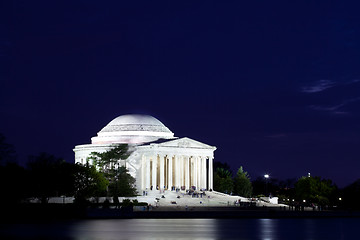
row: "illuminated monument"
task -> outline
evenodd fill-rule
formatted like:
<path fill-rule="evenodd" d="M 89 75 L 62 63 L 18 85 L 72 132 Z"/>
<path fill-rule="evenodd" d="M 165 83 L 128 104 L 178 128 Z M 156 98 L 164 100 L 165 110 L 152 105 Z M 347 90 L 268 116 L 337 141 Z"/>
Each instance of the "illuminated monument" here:
<path fill-rule="evenodd" d="M 148 115 L 123 115 L 114 119 L 99 132 L 96 136 L 91 139 L 92 144 L 78 145 L 74 148 L 75 156 L 75 162 L 84 164 L 91 152 L 104 152 L 114 147 L 114 144 L 128 144 L 132 152 L 129 158 L 125 160 L 119 160 L 122 166 L 126 166 L 130 173 L 136 180 L 136 187 L 139 193 L 153 189 L 168 190 L 180 189 L 185 190 L 195 187 L 197 189 L 213 189 L 213 158 L 216 147 L 211 146 L 191 139 L 186 137 L 181 138 L 175 137 L 173 133 L 162 123 L 157 119 Z"/>

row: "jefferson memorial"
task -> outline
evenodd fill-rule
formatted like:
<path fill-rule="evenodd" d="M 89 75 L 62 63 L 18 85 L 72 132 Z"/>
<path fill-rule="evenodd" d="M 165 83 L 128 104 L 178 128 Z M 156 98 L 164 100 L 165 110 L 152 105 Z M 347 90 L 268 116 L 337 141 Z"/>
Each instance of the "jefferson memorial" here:
<path fill-rule="evenodd" d="M 127 159 L 123 160 L 119 159 L 121 165 L 126 167 L 131 175 L 136 179 L 136 188 L 139 192 L 155 190 L 173 190 L 178 189 L 185 190 L 192 189 L 197 190 L 202 189 L 213 190 L 213 160 L 216 147 L 208 145 L 186 137 L 174 137 L 174 133 L 169 130 L 164 124 L 154 117 L 147 115 L 122 115 L 113 120 L 97 133 L 97 136 L 91 138 L 91 144 L 78 145 L 73 149 L 75 153 L 75 162 L 85 164 L 91 152 L 104 152 L 109 150 L 117 144 L 128 144 L 131 154 Z"/>

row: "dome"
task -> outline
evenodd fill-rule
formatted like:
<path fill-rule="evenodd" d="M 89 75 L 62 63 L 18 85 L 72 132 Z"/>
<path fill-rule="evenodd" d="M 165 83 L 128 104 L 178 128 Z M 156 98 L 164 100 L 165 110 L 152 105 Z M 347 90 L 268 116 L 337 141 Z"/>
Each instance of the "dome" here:
<path fill-rule="evenodd" d="M 99 132 L 97 137 L 92 137 L 92 143 L 97 144 L 120 143 L 135 143 L 135 144 L 147 142 L 155 141 L 161 138 L 169 139 L 174 138 L 174 134 L 162 123 L 157 119 L 151 116 L 147 115 L 129 114 L 131 115 L 123 115 L 118 117 L 114 119 L 108 124 Z"/>
<path fill-rule="evenodd" d="M 118 117 L 111 121 L 108 125 L 103 128 L 100 132 L 107 132 L 128 131 L 141 131 L 160 132 L 171 133 L 171 131 L 162 123 L 157 119 L 151 116 L 147 115 L 137 115 L 133 114 L 135 115 L 123 115 Z"/>

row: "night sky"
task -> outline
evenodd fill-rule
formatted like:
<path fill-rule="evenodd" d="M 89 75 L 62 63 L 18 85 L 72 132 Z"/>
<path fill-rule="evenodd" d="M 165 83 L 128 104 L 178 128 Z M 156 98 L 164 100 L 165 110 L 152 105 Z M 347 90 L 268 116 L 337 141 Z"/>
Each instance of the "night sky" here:
<path fill-rule="evenodd" d="M 237 1 L 189 1 L 149 2 L 129 1 L 122 3 L 103 1 L 1 1 L 0 9 L 0 131 L 16 149 L 19 162 L 26 163 L 27 156 L 47 152 L 74 162 L 74 145 L 90 143 L 90 139 L 116 116 L 132 113 L 149 114 L 160 120 L 178 137 L 188 137 L 217 147 L 214 160 L 228 163 L 234 171 L 242 165 L 254 180 L 265 173 L 277 179 L 298 178 L 308 174 L 329 178 L 342 187 L 360 178 L 360 21 L 359 6 L 326 1 L 279 4 L 273 1 L 247 1 L 252 3 Z"/>

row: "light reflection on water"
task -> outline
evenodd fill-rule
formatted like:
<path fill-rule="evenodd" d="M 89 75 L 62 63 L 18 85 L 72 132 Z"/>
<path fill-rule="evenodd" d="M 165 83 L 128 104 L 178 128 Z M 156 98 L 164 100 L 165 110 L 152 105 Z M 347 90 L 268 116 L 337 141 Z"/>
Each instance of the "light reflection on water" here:
<path fill-rule="evenodd" d="M 24 224 L 0 224 L 0 239 L 67 239 L 71 240 L 84 239 L 94 240 L 101 239 L 191 239 L 260 239 L 264 240 L 285 239 L 357 239 L 360 222 L 360 218 L 334 218 L 332 219 L 119 219 L 97 220 L 85 220 Z"/>
<path fill-rule="evenodd" d="M 132 219 L 128 220 L 124 219 L 125 220 L 96 220 L 79 222 L 72 227 L 71 231 L 72 231 L 76 240 L 81 238 L 88 239 L 104 239 L 104 235 L 108 239 L 190 239 L 188 238 L 197 239 L 217 239 L 216 232 L 217 232 L 215 219 L 138 219 L 134 220 Z"/>
<path fill-rule="evenodd" d="M 258 230 L 260 237 L 260 239 L 267 240 L 275 239 L 274 238 L 274 236 L 277 236 L 277 232 L 276 234 L 277 228 L 277 221 L 273 219 L 259 219 L 259 230 Z"/>

